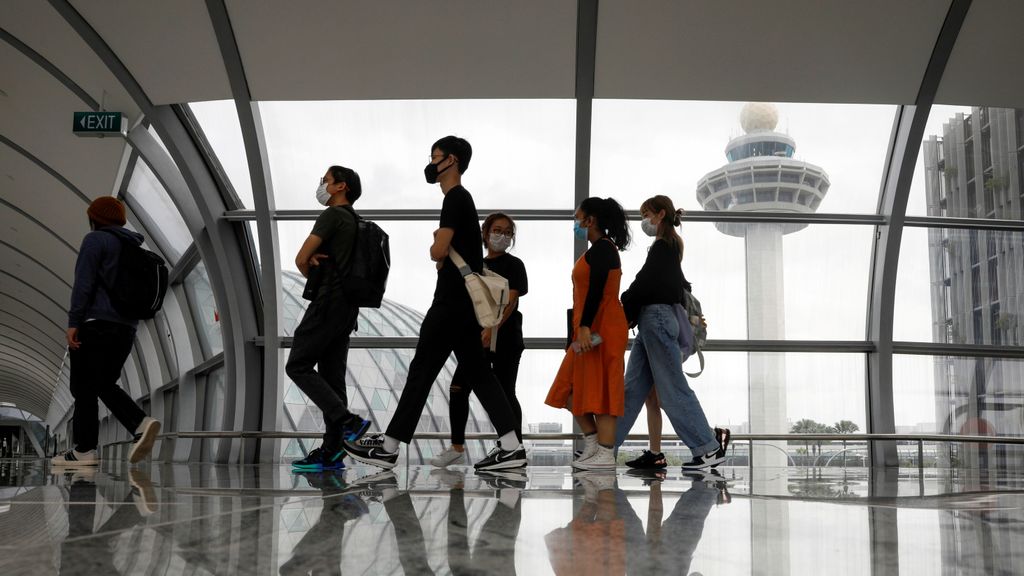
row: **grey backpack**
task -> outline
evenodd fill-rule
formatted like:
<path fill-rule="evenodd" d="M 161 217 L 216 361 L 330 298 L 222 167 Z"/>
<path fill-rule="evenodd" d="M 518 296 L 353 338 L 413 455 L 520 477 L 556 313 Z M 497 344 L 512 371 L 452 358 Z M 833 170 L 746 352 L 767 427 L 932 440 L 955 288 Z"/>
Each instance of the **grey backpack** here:
<path fill-rule="evenodd" d="M 698 355 L 700 371 L 693 373 L 686 373 L 687 376 L 695 378 L 703 374 L 705 362 L 702 350 L 706 343 L 707 337 L 707 330 L 700 302 L 687 290 L 683 291 L 683 302 L 674 306 L 675 313 L 680 327 L 678 341 L 683 361 L 687 359 L 694 354 Z"/>

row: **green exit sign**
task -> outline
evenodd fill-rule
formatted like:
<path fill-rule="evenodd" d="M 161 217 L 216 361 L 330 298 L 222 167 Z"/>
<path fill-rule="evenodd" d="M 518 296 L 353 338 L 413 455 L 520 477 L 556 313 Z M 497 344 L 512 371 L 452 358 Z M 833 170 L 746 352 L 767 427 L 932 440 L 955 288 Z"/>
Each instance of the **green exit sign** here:
<path fill-rule="evenodd" d="M 127 132 L 126 127 L 127 121 L 120 112 L 74 112 L 73 133 L 78 136 L 93 136 L 97 137 L 110 136 L 124 136 Z"/>

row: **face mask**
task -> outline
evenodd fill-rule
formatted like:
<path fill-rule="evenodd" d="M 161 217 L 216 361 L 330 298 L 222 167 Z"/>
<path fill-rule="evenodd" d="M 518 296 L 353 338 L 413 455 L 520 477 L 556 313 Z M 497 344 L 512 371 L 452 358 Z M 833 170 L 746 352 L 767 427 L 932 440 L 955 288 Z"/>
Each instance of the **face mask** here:
<path fill-rule="evenodd" d="M 491 233 L 489 239 L 489 247 L 496 252 L 505 252 L 511 244 L 512 239 L 502 234 Z"/>
<path fill-rule="evenodd" d="M 657 226 L 652 223 L 649 218 L 644 218 L 641 223 L 641 228 L 644 233 L 648 236 L 653 237 L 657 235 Z"/>
<path fill-rule="evenodd" d="M 580 221 L 574 219 L 574 234 L 577 239 L 583 240 L 587 239 L 588 233 L 588 228 L 581 226 Z"/>
<path fill-rule="evenodd" d="M 425 178 L 428 184 L 436 184 L 439 175 L 452 167 L 454 163 L 442 170 L 438 170 L 438 165 L 445 160 L 444 158 L 437 163 L 429 163 L 424 169 Z"/>
<path fill-rule="evenodd" d="M 316 198 L 318 202 L 322 205 L 327 206 L 331 196 L 327 189 L 327 183 L 321 183 L 316 191 Z"/>

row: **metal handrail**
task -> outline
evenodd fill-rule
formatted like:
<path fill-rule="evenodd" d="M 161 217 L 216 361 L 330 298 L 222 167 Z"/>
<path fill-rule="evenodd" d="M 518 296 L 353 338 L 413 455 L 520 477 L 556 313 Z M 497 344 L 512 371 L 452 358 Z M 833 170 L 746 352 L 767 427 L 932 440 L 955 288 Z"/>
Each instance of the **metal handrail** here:
<path fill-rule="evenodd" d="M 730 436 L 732 441 L 870 441 L 935 442 L 1011 444 L 1024 444 L 1024 437 L 936 434 L 848 434 L 828 433 L 826 434 L 734 434 Z M 290 439 L 321 438 L 321 432 L 240 431 L 180 431 L 161 434 L 157 438 L 164 439 L 206 439 L 229 438 L 256 439 Z M 568 433 L 527 433 L 522 435 L 525 440 L 573 440 L 582 438 L 582 434 Z M 441 440 L 450 439 L 450 432 L 425 432 L 414 435 L 415 440 Z M 494 433 L 465 433 L 466 440 L 482 440 L 497 439 L 498 435 Z M 626 440 L 649 440 L 649 434 L 628 434 Z M 670 434 L 662 434 L 663 440 L 679 440 L 678 436 Z M 133 441 L 127 440 L 110 444 L 125 444 Z"/>

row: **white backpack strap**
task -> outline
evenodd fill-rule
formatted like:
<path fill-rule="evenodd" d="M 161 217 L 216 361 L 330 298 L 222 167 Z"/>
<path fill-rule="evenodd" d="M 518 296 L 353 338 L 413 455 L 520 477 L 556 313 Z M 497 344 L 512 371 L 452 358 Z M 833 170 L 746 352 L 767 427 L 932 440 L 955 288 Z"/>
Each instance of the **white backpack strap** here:
<path fill-rule="evenodd" d="M 464 260 L 454 248 L 449 248 L 449 257 L 459 270 L 460 274 L 465 277 L 475 273 L 473 271 Z"/>
<path fill-rule="evenodd" d="M 697 354 L 699 361 L 700 371 L 693 373 L 685 372 L 686 376 L 693 378 L 699 377 L 703 373 L 705 366 L 705 361 L 702 350 L 698 348 Z"/>

